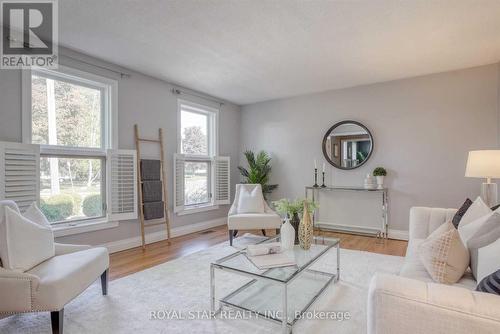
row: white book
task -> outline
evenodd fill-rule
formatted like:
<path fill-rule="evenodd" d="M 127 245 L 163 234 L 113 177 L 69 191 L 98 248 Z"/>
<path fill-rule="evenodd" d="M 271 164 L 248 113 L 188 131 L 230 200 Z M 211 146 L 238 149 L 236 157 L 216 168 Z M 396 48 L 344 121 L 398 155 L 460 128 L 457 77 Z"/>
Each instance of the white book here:
<path fill-rule="evenodd" d="M 295 260 L 291 258 L 285 253 L 278 253 L 274 254 L 255 256 L 251 256 L 247 255 L 248 259 L 260 270 L 278 267 L 283 267 L 296 265 Z"/>

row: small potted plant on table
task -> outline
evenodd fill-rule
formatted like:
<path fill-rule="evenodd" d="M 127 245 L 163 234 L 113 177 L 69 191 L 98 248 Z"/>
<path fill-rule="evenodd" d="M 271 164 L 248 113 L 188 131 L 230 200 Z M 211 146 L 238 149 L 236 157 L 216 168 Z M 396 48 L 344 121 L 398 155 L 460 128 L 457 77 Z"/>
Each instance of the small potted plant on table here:
<path fill-rule="evenodd" d="M 387 172 L 385 168 L 381 167 L 378 167 L 374 169 L 373 174 L 376 178 L 378 187 L 378 189 L 383 189 L 384 178 L 387 174 Z"/>

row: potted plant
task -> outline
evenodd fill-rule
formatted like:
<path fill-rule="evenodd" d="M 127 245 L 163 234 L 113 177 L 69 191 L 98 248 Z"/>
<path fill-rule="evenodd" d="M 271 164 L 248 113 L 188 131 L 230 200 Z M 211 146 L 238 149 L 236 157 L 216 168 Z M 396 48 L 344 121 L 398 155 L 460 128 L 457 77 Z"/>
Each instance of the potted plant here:
<path fill-rule="evenodd" d="M 248 163 L 248 169 L 241 166 L 237 166 L 241 174 L 245 179 L 241 182 L 251 184 L 261 184 L 264 198 L 267 199 L 267 195 L 269 194 L 279 186 L 276 184 L 268 184 L 270 173 L 272 168 L 270 164 L 271 159 L 268 154 L 264 151 L 260 151 L 256 156 L 253 151 L 248 150 L 244 152 L 244 154 Z"/>
<path fill-rule="evenodd" d="M 276 211 L 282 216 L 290 218 L 290 222 L 295 230 L 295 244 L 299 244 L 298 234 L 300 221 L 300 215 L 303 215 L 304 207 L 304 202 L 308 202 L 307 203 L 309 214 L 312 214 L 316 208 L 319 208 L 317 203 L 307 199 L 297 199 L 293 201 L 286 198 L 284 198 L 277 201 L 271 202 L 274 206 Z"/>
<path fill-rule="evenodd" d="M 387 172 L 385 168 L 381 167 L 376 167 L 373 172 L 373 174 L 376 178 L 378 187 L 378 189 L 383 189 L 384 178 L 387 174 Z"/>

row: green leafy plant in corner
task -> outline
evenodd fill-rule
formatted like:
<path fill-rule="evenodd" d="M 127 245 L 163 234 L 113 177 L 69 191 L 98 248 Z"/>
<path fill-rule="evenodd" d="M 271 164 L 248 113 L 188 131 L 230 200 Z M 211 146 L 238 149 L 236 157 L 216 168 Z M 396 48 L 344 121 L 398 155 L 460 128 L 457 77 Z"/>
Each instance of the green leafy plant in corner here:
<path fill-rule="evenodd" d="M 387 172 L 385 168 L 381 167 L 378 167 L 374 169 L 373 174 L 375 176 L 386 176 L 387 174 Z"/>
<path fill-rule="evenodd" d="M 248 169 L 241 166 L 237 166 L 242 176 L 245 178 L 244 183 L 253 184 L 261 184 L 263 192 L 264 197 L 269 194 L 279 186 L 276 184 L 268 184 L 271 171 L 272 168 L 270 164 L 271 159 L 265 151 L 261 151 L 255 155 L 253 151 L 248 150 L 244 152 L 248 165 Z"/>

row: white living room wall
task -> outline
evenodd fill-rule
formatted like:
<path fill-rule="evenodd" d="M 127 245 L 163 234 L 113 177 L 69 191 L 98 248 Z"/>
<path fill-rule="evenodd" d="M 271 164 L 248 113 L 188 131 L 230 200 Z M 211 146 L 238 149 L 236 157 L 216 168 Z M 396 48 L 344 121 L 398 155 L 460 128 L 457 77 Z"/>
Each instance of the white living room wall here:
<path fill-rule="evenodd" d="M 60 50 L 61 64 L 100 75 L 110 77 L 118 81 L 118 95 L 119 149 L 135 149 L 133 130 L 134 124 L 138 124 L 143 137 L 156 137 L 159 126 L 163 128 L 165 133 L 166 152 L 169 186 L 169 194 L 173 194 L 172 173 L 173 155 L 177 148 L 177 96 L 171 93 L 172 84 L 135 72 L 125 69 L 120 71 L 132 74 L 130 78 L 122 78 L 118 75 L 108 71 L 70 59 L 66 56 L 79 59 L 92 64 L 120 69 L 116 66 L 67 49 Z M 11 141 L 18 142 L 22 141 L 21 124 L 21 70 L 0 70 L 0 141 Z M 238 180 L 237 164 L 239 157 L 239 144 L 240 110 L 239 106 L 226 102 L 221 108 L 219 120 L 220 121 L 219 132 L 220 136 L 219 155 L 230 155 L 232 164 L 232 180 Z M 96 245 L 119 242 L 126 239 L 129 246 L 138 243 L 140 232 L 140 224 L 136 221 L 125 221 L 120 223 L 119 227 L 57 238 L 61 242 L 79 243 Z M 187 232 L 192 231 L 192 225 L 200 223 L 204 226 L 208 226 L 212 223 L 223 223 L 228 211 L 228 206 L 223 206 L 219 209 L 202 213 L 181 216 L 173 215 L 172 227 L 176 230 Z M 165 234 L 156 232 L 163 230 L 162 225 L 146 229 L 148 233 L 153 233 L 156 239 Z M 145 154 L 153 157 L 160 153 L 152 147 L 145 150 Z M 170 207 L 173 200 L 170 196 Z M 123 247 L 118 244 L 117 249 Z"/>
<path fill-rule="evenodd" d="M 304 197 L 304 185 L 313 185 L 313 159 L 317 159 L 320 166 L 325 162 L 321 148 L 322 139 L 327 129 L 340 120 L 355 120 L 364 124 L 371 130 L 374 137 L 374 152 L 369 161 L 360 168 L 350 171 L 343 171 L 327 165 L 327 184 L 362 186 L 364 177 L 377 166 L 387 167 L 390 205 L 389 219 L 390 229 L 408 231 L 408 212 L 411 206 L 458 207 L 468 195 L 471 199 L 479 194 L 481 180 L 465 178 L 464 173 L 468 150 L 496 148 L 499 141 L 499 65 L 495 64 L 475 68 L 320 93 L 253 104 L 242 107 L 242 125 L 241 150 L 266 150 L 272 154 L 273 172 L 271 182 L 279 184 L 279 189 L 272 194 L 273 199 L 284 197 Z M 372 211 L 365 213 L 361 205 L 357 210 L 362 215 L 373 215 Z M 354 196 L 352 206 L 357 204 Z"/>

